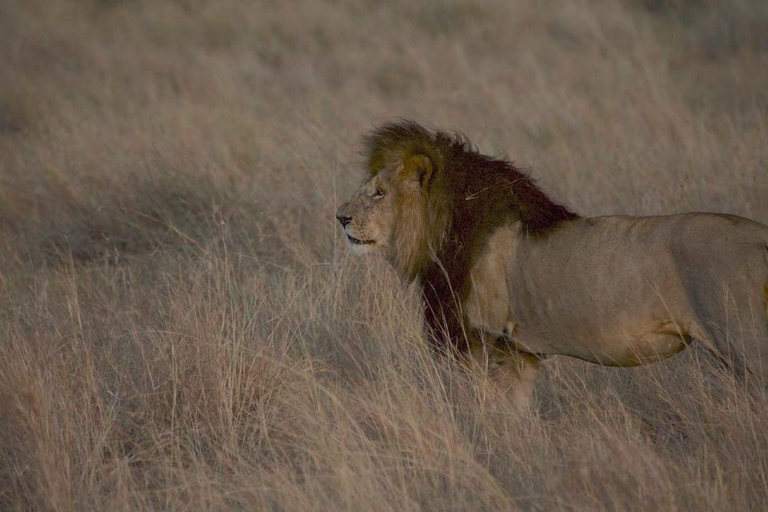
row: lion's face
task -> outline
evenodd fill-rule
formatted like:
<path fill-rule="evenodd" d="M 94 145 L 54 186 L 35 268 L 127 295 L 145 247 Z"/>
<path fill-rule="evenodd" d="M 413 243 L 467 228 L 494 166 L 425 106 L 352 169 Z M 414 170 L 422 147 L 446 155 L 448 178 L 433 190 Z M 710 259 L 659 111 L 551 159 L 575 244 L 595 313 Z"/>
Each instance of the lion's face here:
<path fill-rule="evenodd" d="M 403 277 L 411 282 L 423 267 L 446 231 L 449 212 L 442 203 L 427 192 L 433 176 L 433 165 L 426 155 L 401 150 L 388 152 L 382 159 L 372 158 L 368 177 L 355 194 L 337 210 L 336 216 L 343 228 L 353 254 L 360 254 L 373 252 L 385 255 Z"/>
<path fill-rule="evenodd" d="M 349 244 L 350 251 L 354 254 L 361 254 L 371 252 L 390 253 L 394 228 L 395 210 L 395 191 L 393 186 L 387 182 L 385 173 L 380 173 L 365 181 L 350 199 L 338 208 L 336 216 L 343 228 Z"/>

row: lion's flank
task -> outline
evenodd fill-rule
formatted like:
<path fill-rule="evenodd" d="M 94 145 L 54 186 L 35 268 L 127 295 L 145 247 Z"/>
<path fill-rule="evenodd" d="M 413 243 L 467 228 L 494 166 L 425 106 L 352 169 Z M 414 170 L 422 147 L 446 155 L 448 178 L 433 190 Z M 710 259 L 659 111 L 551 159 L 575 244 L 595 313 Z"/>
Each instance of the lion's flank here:
<path fill-rule="evenodd" d="M 578 217 L 563 206 L 552 201 L 537 187 L 532 179 L 507 160 L 483 155 L 461 134 L 429 130 L 415 122 L 405 120 L 386 124 L 376 129 L 365 138 L 366 163 L 371 177 L 387 170 L 401 191 L 406 183 L 411 189 L 418 187 L 420 193 L 400 194 L 398 198 L 392 255 L 396 268 L 409 280 L 419 277 L 423 288 L 428 322 L 434 327 L 439 323 L 448 330 L 447 336 L 455 344 L 462 338 L 460 314 L 455 305 L 465 299 L 469 269 L 495 228 L 518 222 L 524 235 L 538 237 L 553 229 L 560 223 Z"/>

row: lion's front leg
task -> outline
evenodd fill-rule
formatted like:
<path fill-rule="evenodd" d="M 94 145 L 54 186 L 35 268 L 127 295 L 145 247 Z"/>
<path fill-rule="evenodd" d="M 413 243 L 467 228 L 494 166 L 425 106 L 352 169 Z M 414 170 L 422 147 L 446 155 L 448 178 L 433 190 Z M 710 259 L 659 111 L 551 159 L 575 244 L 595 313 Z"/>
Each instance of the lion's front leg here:
<path fill-rule="evenodd" d="M 532 405 L 534 384 L 542 360 L 537 356 L 497 344 L 495 339 L 486 338 L 486 342 L 476 342 L 471 344 L 469 352 L 470 364 L 488 378 L 494 387 L 506 395 L 514 408 L 519 412 L 529 411 Z"/>

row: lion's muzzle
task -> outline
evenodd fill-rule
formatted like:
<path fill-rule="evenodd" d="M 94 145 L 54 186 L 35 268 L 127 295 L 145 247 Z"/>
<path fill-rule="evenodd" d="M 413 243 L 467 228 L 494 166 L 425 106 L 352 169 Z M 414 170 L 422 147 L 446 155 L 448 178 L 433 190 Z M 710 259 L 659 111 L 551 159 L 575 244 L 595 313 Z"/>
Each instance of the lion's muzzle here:
<path fill-rule="evenodd" d="M 352 220 L 352 218 L 348 216 L 343 215 L 342 213 L 337 212 L 336 215 L 337 220 L 339 221 L 342 226 L 342 227 L 346 227 Z"/>

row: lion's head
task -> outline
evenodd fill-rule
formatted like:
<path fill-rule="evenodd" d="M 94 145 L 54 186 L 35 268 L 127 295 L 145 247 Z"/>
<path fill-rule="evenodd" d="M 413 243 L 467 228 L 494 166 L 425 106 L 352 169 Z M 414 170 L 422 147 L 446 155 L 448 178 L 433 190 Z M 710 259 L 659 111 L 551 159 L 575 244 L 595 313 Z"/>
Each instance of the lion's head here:
<path fill-rule="evenodd" d="M 453 266 L 462 273 L 494 227 L 512 221 L 520 221 L 524 230 L 533 236 L 574 215 L 566 209 L 550 201 L 535 185 L 532 180 L 507 161 L 484 156 L 476 151 L 463 136 L 430 131 L 411 120 L 388 124 L 376 129 L 365 138 L 366 158 L 366 175 L 363 183 L 351 199 L 339 207 L 336 215 L 354 253 L 378 252 L 388 257 L 398 271 L 409 281 L 436 266 L 451 275 Z M 453 276 L 462 281 L 464 276 Z"/>
<path fill-rule="evenodd" d="M 351 198 L 337 209 L 336 216 L 343 228 L 349 244 L 350 251 L 355 254 L 363 254 L 369 252 L 389 253 L 393 244 L 392 235 L 394 223 L 395 198 L 397 193 L 392 184 L 386 179 L 384 173 L 367 178 Z"/>
<path fill-rule="evenodd" d="M 353 196 L 337 210 L 336 217 L 342 225 L 351 250 L 355 254 L 378 252 L 384 254 L 407 279 L 413 279 L 428 261 L 438 250 L 451 218 L 445 194 L 437 192 L 442 172 L 442 156 L 437 150 L 437 138 L 416 123 L 405 122 L 398 124 L 390 124 L 376 130 L 366 138 L 367 160 L 367 172 L 363 183 Z"/>

